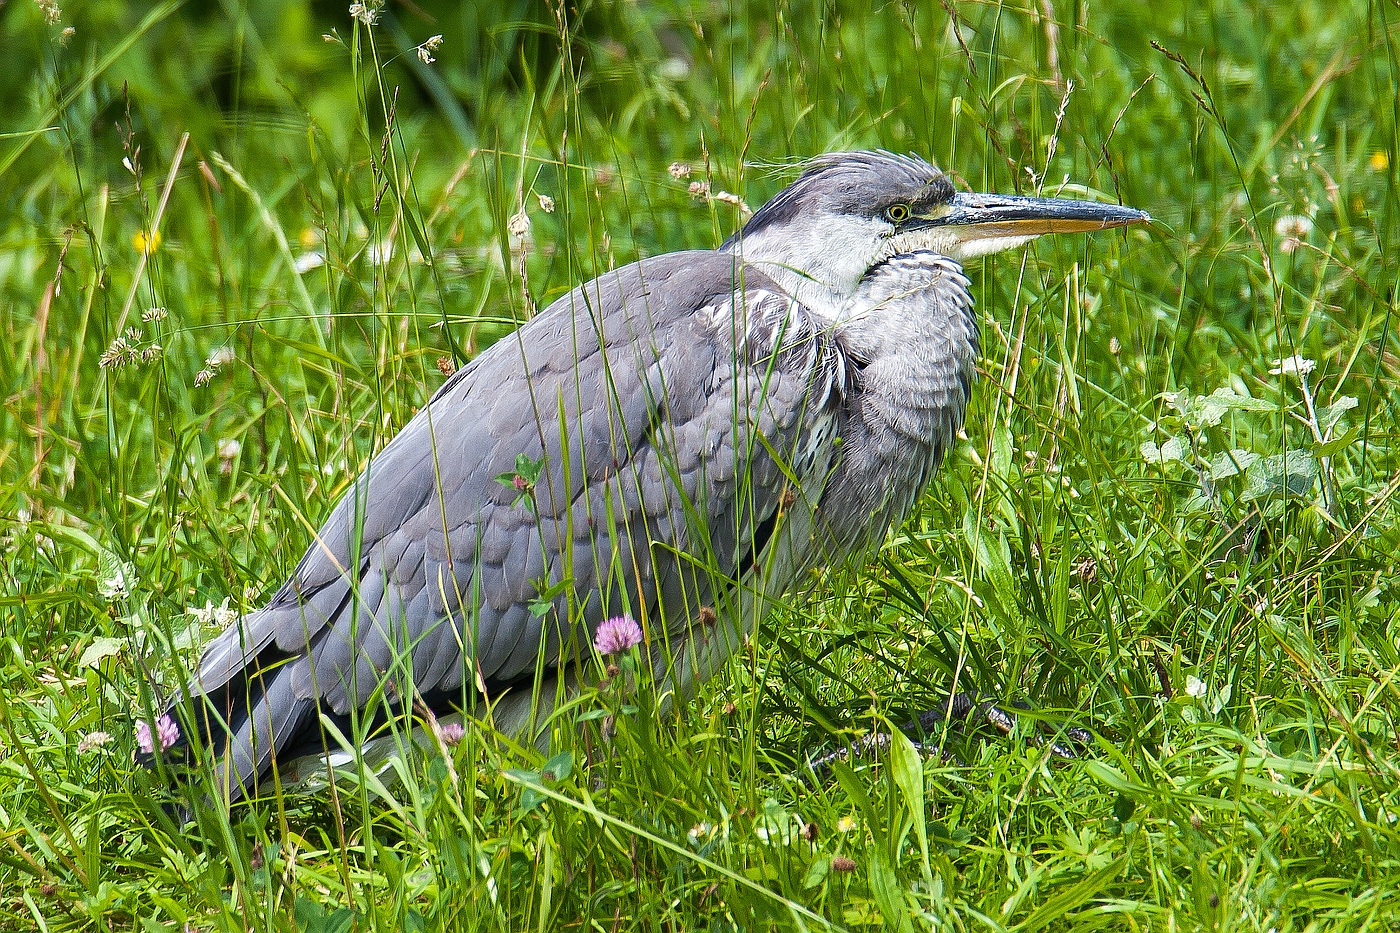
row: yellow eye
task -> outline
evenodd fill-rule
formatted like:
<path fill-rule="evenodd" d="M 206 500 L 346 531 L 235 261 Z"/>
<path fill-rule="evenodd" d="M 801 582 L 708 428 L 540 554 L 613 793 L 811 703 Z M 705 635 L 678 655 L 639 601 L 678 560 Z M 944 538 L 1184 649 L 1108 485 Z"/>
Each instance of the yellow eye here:
<path fill-rule="evenodd" d="M 908 219 L 911 213 L 910 208 L 907 204 L 893 204 L 886 210 L 886 214 L 889 220 L 896 224 L 902 223 Z"/>

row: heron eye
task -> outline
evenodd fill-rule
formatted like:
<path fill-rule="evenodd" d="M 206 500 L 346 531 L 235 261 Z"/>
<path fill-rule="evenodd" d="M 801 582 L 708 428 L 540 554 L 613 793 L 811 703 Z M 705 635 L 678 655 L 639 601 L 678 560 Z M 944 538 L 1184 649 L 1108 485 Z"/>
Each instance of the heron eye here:
<path fill-rule="evenodd" d="M 886 211 L 886 215 L 890 221 L 896 224 L 902 223 L 908 219 L 910 215 L 910 206 L 901 203 L 890 206 Z"/>

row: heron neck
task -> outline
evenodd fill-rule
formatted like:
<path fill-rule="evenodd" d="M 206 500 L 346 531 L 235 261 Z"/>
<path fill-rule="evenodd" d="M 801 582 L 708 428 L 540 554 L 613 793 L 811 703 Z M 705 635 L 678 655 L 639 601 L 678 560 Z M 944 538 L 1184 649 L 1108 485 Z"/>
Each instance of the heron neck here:
<path fill-rule="evenodd" d="M 822 499 L 822 519 L 834 552 L 878 544 L 888 526 L 904 519 L 961 425 L 978 354 L 977 328 L 967 281 L 956 262 L 924 250 L 895 257 L 874 267 L 836 319 L 831 334 L 855 372 L 838 429 L 843 440 L 842 457 Z"/>
<path fill-rule="evenodd" d="M 783 229 L 778 231 L 762 231 L 733 242 L 728 248 L 771 278 L 816 318 L 829 322 L 837 320 L 867 270 L 866 242 L 847 246 L 819 236 L 815 239 L 802 230 Z"/>

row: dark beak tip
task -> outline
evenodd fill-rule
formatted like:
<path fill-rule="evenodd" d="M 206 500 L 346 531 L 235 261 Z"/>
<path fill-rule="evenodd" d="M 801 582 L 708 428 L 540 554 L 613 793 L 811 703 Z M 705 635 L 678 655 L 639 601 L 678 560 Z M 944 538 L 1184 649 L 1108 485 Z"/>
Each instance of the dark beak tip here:
<path fill-rule="evenodd" d="M 1105 221 L 1105 228 L 1118 227 L 1123 227 L 1153 224 L 1153 219 L 1148 212 L 1124 206 L 1117 208 L 1122 213 Z"/>

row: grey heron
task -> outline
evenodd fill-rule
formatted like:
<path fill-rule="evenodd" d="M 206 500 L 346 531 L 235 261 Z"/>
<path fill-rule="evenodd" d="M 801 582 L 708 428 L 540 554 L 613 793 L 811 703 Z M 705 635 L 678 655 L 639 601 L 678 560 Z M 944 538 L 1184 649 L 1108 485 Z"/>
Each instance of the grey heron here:
<path fill-rule="evenodd" d="M 241 617 L 206 647 L 182 716 L 218 758 L 221 786 L 235 799 L 295 751 L 324 747 L 323 725 L 376 708 L 451 707 L 538 740 L 556 699 L 599 676 L 593 635 L 603 620 L 626 614 L 645 634 L 639 653 L 663 692 L 682 699 L 729 658 L 770 606 L 809 569 L 865 552 L 907 515 L 961 426 L 980 350 L 972 297 L 960 263 L 1049 233 L 1099 230 L 1149 221 L 1143 211 L 1099 202 L 959 193 L 945 175 L 921 158 L 869 151 L 821 155 L 718 249 L 661 254 L 608 272 L 578 287 L 459 369 L 375 458 L 333 510 L 291 576 L 266 605 Z"/>

